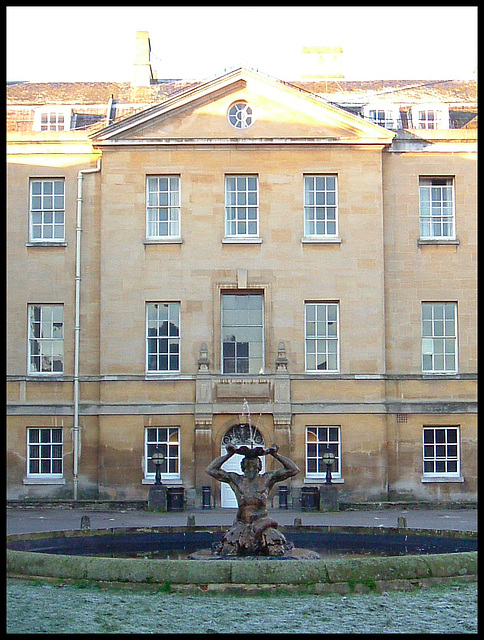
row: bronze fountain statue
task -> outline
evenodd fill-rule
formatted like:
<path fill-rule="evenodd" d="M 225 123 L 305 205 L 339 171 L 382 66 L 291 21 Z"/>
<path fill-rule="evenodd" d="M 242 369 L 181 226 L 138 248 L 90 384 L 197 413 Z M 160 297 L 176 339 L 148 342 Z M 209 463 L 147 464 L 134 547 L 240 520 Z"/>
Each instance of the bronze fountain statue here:
<path fill-rule="evenodd" d="M 278 523 L 268 516 L 267 501 L 271 490 L 275 484 L 299 473 L 299 468 L 288 458 L 278 453 L 279 447 L 274 444 L 266 449 L 259 446 L 251 448 L 244 445 L 237 448 L 229 443 L 226 453 L 213 461 L 206 469 L 207 474 L 220 481 L 228 483 L 236 495 L 238 506 L 236 518 L 231 528 L 223 537 L 220 543 L 214 550 L 217 555 L 226 556 L 262 555 L 267 556 L 282 556 L 289 547 L 285 537 L 278 529 Z M 241 462 L 242 475 L 234 472 L 226 472 L 220 467 L 235 454 L 239 454 L 244 456 Z M 270 455 L 283 464 L 283 468 L 261 474 L 262 463 L 260 456 Z"/>

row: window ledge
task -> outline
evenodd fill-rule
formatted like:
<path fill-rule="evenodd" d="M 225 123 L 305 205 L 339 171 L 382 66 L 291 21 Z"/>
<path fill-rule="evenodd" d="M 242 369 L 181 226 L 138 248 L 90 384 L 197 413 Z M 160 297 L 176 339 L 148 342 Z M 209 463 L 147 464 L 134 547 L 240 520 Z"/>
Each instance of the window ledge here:
<path fill-rule="evenodd" d="M 324 370 L 316 371 L 308 370 L 304 372 L 304 373 L 308 375 L 319 376 L 323 376 L 321 377 L 335 375 L 340 375 L 340 371 L 332 370 Z"/>
<path fill-rule="evenodd" d="M 66 241 L 58 241 L 50 242 L 44 241 L 40 241 L 38 242 L 26 242 L 26 246 L 29 247 L 64 247 L 68 246 Z"/>
<path fill-rule="evenodd" d="M 454 376 L 458 375 L 458 371 L 423 371 L 421 376 L 443 376 L 441 377 L 450 376 Z"/>
<path fill-rule="evenodd" d="M 165 487 L 173 486 L 178 485 L 183 485 L 183 482 L 181 478 L 177 479 L 172 479 L 168 480 L 168 479 L 164 480 L 162 477 L 162 485 Z M 142 485 L 154 485 L 155 483 L 155 479 L 154 477 L 152 478 L 143 478 L 142 481 Z"/>
<path fill-rule="evenodd" d="M 143 242 L 144 245 L 165 244 L 182 244 L 183 242 L 182 237 L 168 237 L 164 238 L 145 238 Z"/>
<path fill-rule="evenodd" d="M 326 483 L 326 479 L 325 475 L 318 478 L 312 477 L 310 478 L 306 477 L 303 479 L 303 483 L 306 484 L 310 484 L 325 485 Z M 332 477 L 332 481 L 331 484 L 344 484 L 345 482 L 344 478 L 338 478 Z"/>
<path fill-rule="evenodd" d="M 463 483 L 465 479 L 461 476 L 425 476 L 421 478 L 421 483 Z"/>
<path fill-rule="evenodd" d="M 182 379 L 181 372 L 177 371 L 151 371 L 145 373 L 145 380 L 151 380 L 158 379 L 163 380 L 169 378 L 178 379 Z"/>
<path fill-rule="evenodd" d="M 53 478 L 41 477 L 37 478 L 31 477 L 22 479 L 22 484 L 27 485 L 65 485 L 66 482 L 64 478 Z"/>
<path fill-rule="evenodd" d="M 304 237 L 300 240 L 302 244 L 341 244 L 343 240 L 339 237 Z"/>
<path fill-rule="evenodd" d="M 33 373 L 29 373 L 27 378 L 29 381 L 34 380 L 49 380 L 59 382 L 65 381 L 64 373 L 59 372 L 35 372 Z"/>
<path fill-rule="evenodd" d="M 425 245 L 452 245 L 456 246 L 460 244 L 459 240 L 455 238 L 453 239 L 443 239 L 439 238 L 425 239 L 420 238 L 416 241 L 418 246 Z"/>
<path fill-rule="evenodd" d="M 259 237 L 224 237 L 222 240 L 222 244 L 261 244 L 263 240 Z"/>

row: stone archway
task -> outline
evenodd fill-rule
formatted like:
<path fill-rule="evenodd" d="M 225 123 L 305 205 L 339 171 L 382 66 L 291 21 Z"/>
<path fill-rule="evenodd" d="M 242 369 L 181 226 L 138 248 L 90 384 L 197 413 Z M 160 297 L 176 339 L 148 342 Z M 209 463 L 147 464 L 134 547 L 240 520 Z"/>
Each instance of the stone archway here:
<path fill-rule="evenodd" d="M 263 436 L 257 428 L 251 425 L 241 423 L 234 425 L 228 429 L 222 439 L 221 446 L 221 455 L 226 454 L 226 445 L 231 444 L 237 447 L 244 445 L 249 446 L 265 446 Z M 233 491 L 227 483 L 221 483 L 221 508 L 237 508 L 237 502 L 236 497 Z M 235 454 L 221 467 L 226 471 L 233 471 L 241 474 L 240 463 L 242 459 L 241 455 Z M 265 472 L 265 456 L 261 457 L 262 463 L 262 472 Z"/>
<path fill-rule="evenodd" d="M 252 444 L 255 446 L 264 446 L 264 440 L 262 435 L 258 429 L 252 425 L 244 423 L 240 423 L 234 425 L 228 429 L 222 439 L 222 447 L 231 444 L 237 447 L 244 445 L 249 446 Z"/>

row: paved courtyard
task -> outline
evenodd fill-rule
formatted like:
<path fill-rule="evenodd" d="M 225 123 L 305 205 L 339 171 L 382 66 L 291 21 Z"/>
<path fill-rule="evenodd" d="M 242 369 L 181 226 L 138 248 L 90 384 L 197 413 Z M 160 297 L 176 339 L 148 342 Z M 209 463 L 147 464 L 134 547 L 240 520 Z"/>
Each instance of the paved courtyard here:
<path fill-rule="evenodd" d="M 236 509 L 214 509 L 156 513 L 139 510 L 115 509 L 99 511 L 81 507 L 75 508 L 31 508 L 7 507 L 6 514 L 7 534 L 32 533 L 36 532 L 80 529 L 82 515 L 88 515 L 92 529 L 175 525 L 186 525 L 188 517 L 194 516 L 196 525 L 231 525 L 235 517 Z M 407 509 L 399 507 L 362 510 L 361 509 L 332 512 L 296 511 L 291 509 L 269 510 L 270 515 L 281 525 L 292 525 L 296 518 L 300 518 L 303 525 L 322 525 L 396 527 L 398 516 L 405 516 L 408 527 L 412 528 L 477 531 L 477 509 Z"/>

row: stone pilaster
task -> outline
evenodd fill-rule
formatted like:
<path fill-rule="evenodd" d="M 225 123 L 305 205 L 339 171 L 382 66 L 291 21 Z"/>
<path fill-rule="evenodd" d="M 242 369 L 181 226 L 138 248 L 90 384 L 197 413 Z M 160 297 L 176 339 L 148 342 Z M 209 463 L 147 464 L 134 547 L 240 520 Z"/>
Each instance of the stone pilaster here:
<path fill-rule="evenodd" d="M 212 460 L 213 456 L 212 443 L 213 399 L 213 386 L 207 347 L 205 343 L 202 343 L 199 354 L 196 382 L 194 441 L 194 460 L 195 468 L 194 472 L 195 492 L 195 506 L 202 506 L 202 486 L 211 486 L 211 479 L 204 471 Z"/>
<path fill-rule="evenodd" d="M 291 457 L 291 428 L 292 418 L 290 378 L 288 370 L 288 361 L 284 343 L 280 341 L 278 349 L 278 355 L 276 361 L 276 372 L 274 380 L 274 396 L 273 411 L 274 429 L 276 441 L 280 448 L 281 454 Z"/>

